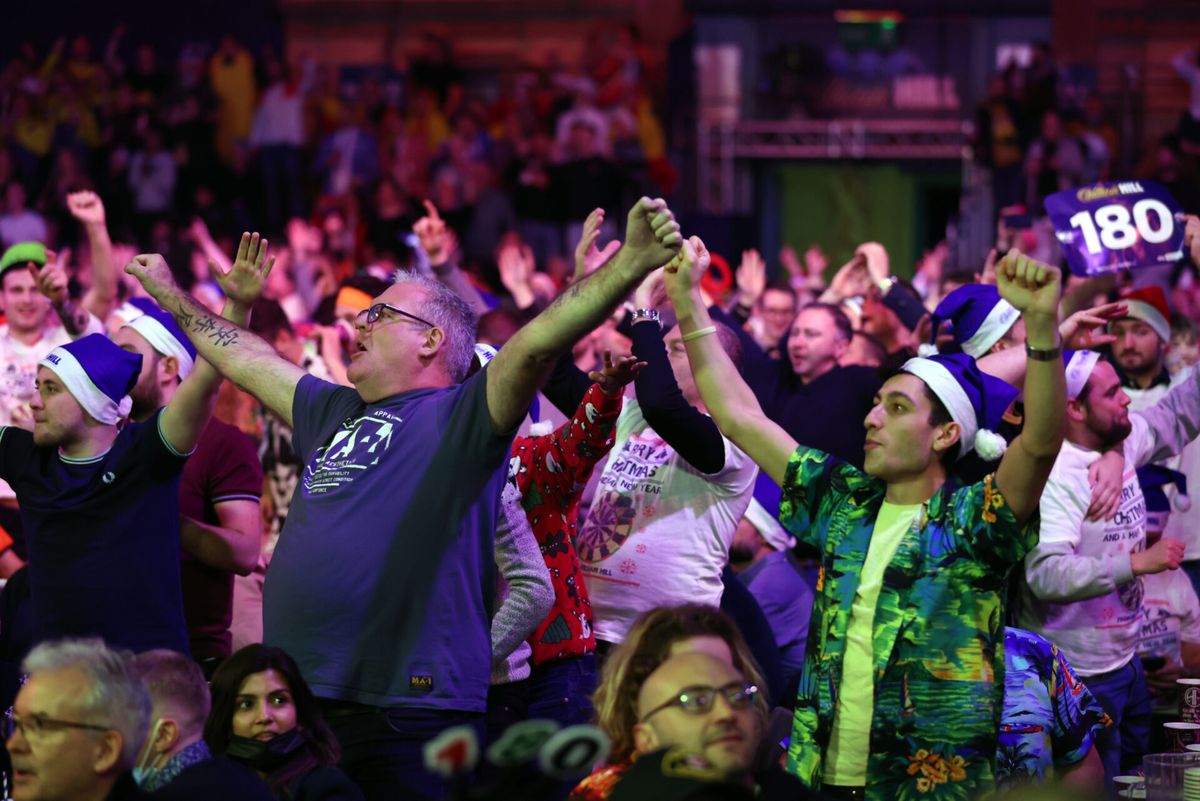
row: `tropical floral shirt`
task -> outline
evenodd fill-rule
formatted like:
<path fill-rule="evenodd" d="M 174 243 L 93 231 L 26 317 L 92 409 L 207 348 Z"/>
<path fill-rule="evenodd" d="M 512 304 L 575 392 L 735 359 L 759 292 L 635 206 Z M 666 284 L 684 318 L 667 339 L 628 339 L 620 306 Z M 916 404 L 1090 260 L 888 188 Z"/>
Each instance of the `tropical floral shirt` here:
<path fill-rule="evenodd" d="M 1005 634 L 1005 657 L 1004 698 L 996 760 L 996 782 L 1004 788 L 1030 782 L 1040 782 L 1054 777 L 1056 768 L 1060 770 L 1084 760 L 1093 746 L 1094 735 L 1111 723 L 1099 703 L 1072 670 L 1059 648 L 1035 633 L 1009 626 Z"/>
<path fill-rule="evenodd" d="M 873 622 L 875 692 L 867 774 L 866 798 L 890 801 L 969 799 L 992 786 L 1004 678 L 1004 602 L 1009 574 L 1037 541 L 1037 515 L 1020 525 L 989 475 L 978 483 L 958 487 L 949 481 L 928 501 L 919 522 L 905 534 L 884 575 Z M 783 483 L 779 520 L 797 539 L 820 551 L 821 561 L 803 674 L 800 683 L 786 768 L 810 786 L 819 787 L 836 706 L 851 610 L 875 521 L 887 484 L 825 453 L 801 446 L 792 454 Z"/>
<path fill-rule="evenodd" d="M 517 437 L 513 442 L 510 469 L 523 496 L 523 506 L 550 573 L 556 599 L 550 614 L 529 638 L 534 666 L 555 660 L 591 653 L 595 648 L 591 606 L 575 543 L 580 498 L 595 464 L 610 451 L 613 444 L 616 422 L 622 408 L 622 396 L 610 397 L 593 383 L 571 419 L 548 435 Z"/>

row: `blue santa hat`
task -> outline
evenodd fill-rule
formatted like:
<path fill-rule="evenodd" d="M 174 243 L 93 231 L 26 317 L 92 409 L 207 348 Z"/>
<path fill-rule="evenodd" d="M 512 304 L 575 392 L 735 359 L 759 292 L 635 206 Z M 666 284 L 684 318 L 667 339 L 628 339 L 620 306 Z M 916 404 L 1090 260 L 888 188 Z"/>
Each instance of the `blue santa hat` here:
<path fill-rule="evenodd" d="M 129 393 L 136 383 L 141 370 L 142 356 L 122 349 L 100 334 L 92 334 L 54 349 L 38 363 L 53 371 L 89 415 L 101 423 L 113 425 L 128 415 L 132 402 Z"/>
<path fill-rule="evenodd" d="M 1150 464 L 1136 469 L 1138 481 L 1145 499 L 1146 511 L 1146 527 L 1148 531 L 1161 531 L 1165 528 L 1172 506 L 1179 511 L 1187 511 L 1190 507 L 1190 499 L 1187 494 L 1187 478 L 1183 473 L 1158 465 Z M 1167 499 L 1166 488 L 1173 484 L 1177 491 L 1173 503 Z"/>
<path fill-rule="evenodd" d="M 985 355 L 1012 327 L 1020 317 L 1020 312 L 1000 296 L 997 287 L 990 285 L 972 284 L 959 287 L 945 297 L 934 311 L 932 318 L 934 341 L 942 322 L 949 321 L 954 339 L 963 352 L 975 358 Z"/>
<path fill-rule="evenodd" d="M 125 326 L 137 331 L 160 355 L 175 357 L 179 365 L 178 372 L 180 379 L 185 379 L 194 367 L 197 354 L 196 349 L 171 316 L 152 301 L 144 298 L 135 298 L 128 301 L 131 306 L 141 311 L 141 314 L 126 318 Z"/>
<path fill-rule="evenodd" d="M 994 461 L 1002 456 L 1007 446 L 1005 439 L 995 432 L 1008 408 L 1019 393 L 1016 389 L 1004 381 L 981 371 L 973 358 L 964 353 L 911 358 L 900 369 L 922 380 L 942 403 L 961 430 L 959 459 L 974 450 L 985 461 Z"/>
<path fill-rule="evenodd" d="M 1077 351 L 1064 349 L 1062 356 L 1064 362 L 1067 396 L 1068 400 L 1075 400 L 1086 385 L 1100 357 L 1098 352 L 1087 350 L 1081 350 Z"/>

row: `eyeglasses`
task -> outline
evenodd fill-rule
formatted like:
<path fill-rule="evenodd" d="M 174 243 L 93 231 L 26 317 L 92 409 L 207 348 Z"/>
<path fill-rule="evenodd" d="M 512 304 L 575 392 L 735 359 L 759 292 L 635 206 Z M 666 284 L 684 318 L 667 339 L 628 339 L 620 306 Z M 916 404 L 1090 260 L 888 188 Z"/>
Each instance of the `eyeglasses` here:
<path fill-rule="evenodd" d="M 370 328 L 380 319 L 385 311 L 408 318 L 431 328 L 437 328 L 434 324 L 424 319 L 403 310 L 393 305 L 380 302 L 356 314 L 356 325 Z"/>
<path fill-rule="evenodd" d="M 744 709 L 751 706 L 758 692 L 757 685 L 739 682 L 733 682 L 718 688 L 702 685 L 686 687 L 675 697 L 646 713 L 639 721 L 644 723 L 651 715 L 676 705 L 689 715 L 701 715 L 707 713 L 714 705 L 718 694 L 723 696 L 732 709 Z"/>
<path fill-rule="evenodd" d="M 19 731 L 28 739 L 37 739 L 56 730 L 72 728 L 101 732 L 111 730 L 111 726 L 100 725 L 59 720 L 35 714 L 23 719 L 9 709 L 0 719 L 0 735 L 6 741 Z"/>

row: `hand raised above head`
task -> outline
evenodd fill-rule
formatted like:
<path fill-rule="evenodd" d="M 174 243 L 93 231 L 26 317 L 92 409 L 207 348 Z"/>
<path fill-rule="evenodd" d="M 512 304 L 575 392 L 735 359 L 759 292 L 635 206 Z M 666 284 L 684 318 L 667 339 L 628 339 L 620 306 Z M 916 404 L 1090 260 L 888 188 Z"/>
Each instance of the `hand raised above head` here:
<path fill-rule="evenodd" d="M 1061 271 L 1056 267 L 1042 263 L 1020 253 L 1014 249 L 1009 251 L 996 266 L 997 286 L 1001 296 L 1022 313 L 1027 315 L 1032 313 L 1056 316 L 1061 293 Z"/>
<path fill-rule="evenodd" d="M 228 272 L 223 271 L 214 261 L 210 260 L 209 267 L 213 276 L 229 299 L 246 306 L 250 306 L 261 296 L 266 279 L 274 265 L 274 257 L 268 257 L 269 243 L 257 233 L 244 232 L 241 238 L 236 256 Z"/>
<path fill-rule="evenodd" d="M 682 243 L 682 238 L 679 225 L 664 200 L 642 197 L 628 214 L 624 247 L 633 267 L 643 273 L 647 273 L 666 264 L 678 253 Z"/>
<path fill-rule="evenodd" d="M 176 282 L 169 266 L 161 254 L 152 253 L 150 254 L 138 254 L 125 266 L 124 271 L 138 280 L 146 291 L 157 300 L 161 300 L 163 294 L 177 288 Z"/>

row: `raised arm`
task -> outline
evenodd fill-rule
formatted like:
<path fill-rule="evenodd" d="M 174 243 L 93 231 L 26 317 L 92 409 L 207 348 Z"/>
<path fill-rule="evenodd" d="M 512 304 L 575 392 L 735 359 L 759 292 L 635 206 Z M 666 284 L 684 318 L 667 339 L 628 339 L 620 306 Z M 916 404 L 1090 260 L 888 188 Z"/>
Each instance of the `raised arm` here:
<path fill-rule="evenodd" d="M 455 246 L 455 237 L 442 219 L 433 203 L 427 199 L 423 201 L 427 214 L 414 224 L 413 230 L 428 258 L 430 267 L 436 278 L 450 288 L 472 307 L 479 315 L 489 311 L 488 306 L 463 271 L 456 266 L 451 259 Z"/>
<path fill-rule="evenodd" d="M 272 345 L 241 326 L 214 315 L 194 298 L 178 287 L 161 256 L 138 256 L 125 267 L 126 272 L 136 277 L 161 307 L 173 315 L 180 327 L 194 344 L 200 357 L 211 364 L 218 372 L 255 397 L 287 424 L 292 425 L 292 403 L 296 387 L 304 373 L 300 368 L 278 355 Z M 228 295 L 234 287 L 225 274 L 217 270 L 214 275 Z"/>
<path fill-rule="evenodd" d="M 73 339 L 92 333 L 104 333 L 103 324 L 82 305 L 70 297 L 68 290 L 68 278 L 54 251 L 47 250 L 47 262 L 40 268 L 32 271 L 39 291 L 49 299 L 52 307 L 62 323 L 64 328 Z"/>
<path fill-rule="evenodd" d="M 1047 479 L 1061 448 L 1065 425 L 1066 389 L 1059 328 L 1058 309 L 1062 275 L 1058 269 L 1032 260 L 1013 250 L 997 266 L 997 285 L 1001 296 L 1022 313 L 1026 326 L 1028 360 L 1025 383 L 1025 420 L 1022 432 L 1006 451 L 997 470 L 996 484 L 1019 522 L 1024 522 L 1035 513 Z"/>
<path fill-rule="evenodd" d="M 83 226 L 88 243 L 92 269 L 92 284 L 82 297 L 82 307 L 101 320 L 106 319 L 116 302 L 117 296 L 118 276 L 113 262 L 111 241 L 106 225 L 105 209 L 101 198 L 94 192 L 86 190 L 67 194 L 67 202 L 70 212 Z"/>
<path fill-rule="evenodd" d="M 764 413 L 755 396 L 719 343 L 708 311 L 700 293 L 699 280 L 707 268 L 710 257 L 699 237 L 692 237 L 683 244 L 680 255 L 666 267 L 665 278 L 668 295 L 675 309 L 694 378 L 706 407 L 722 432 L 743 450 L 777 483 L 782 484 L 789 460 L 798 443 Z"/>
<path fill-rule="evenodd" d="M 520 330 L 503 348 L 487 369 L 487 400 L 493 427 L 496 431 L 508 431 L 515 427 L 526 413 L 534 395 L 549 373 L 556 359 L 577 340 L 602 322 L 649 272 L 671 260 L 682 242 L 678 224 L 662 199 L 641 198 L 629 213 L 625 242 L 611 263 L 573 284 L 542 313 Z"/>
<path fill-rule="evenodd" d="M 223 376 L 203 357 L 197 359 L 195 367 L 183 381 L 161 415 L 160 426 L 164 436 L 179 452 L 188 452 L 193 449 L 211 416 Z M 261 293 L 264 281 L 273 264 L 273 259 L 268 260 L 268 241 L 255 235 L 243 234 L 238 252 L 228 272 L 224 272 L 211 260 L 210 267 L 215 277 L 223 274 L 227 292 L 221 317 L 227 322 L 242 327 L 247 325 L 252 304 Z"/>

